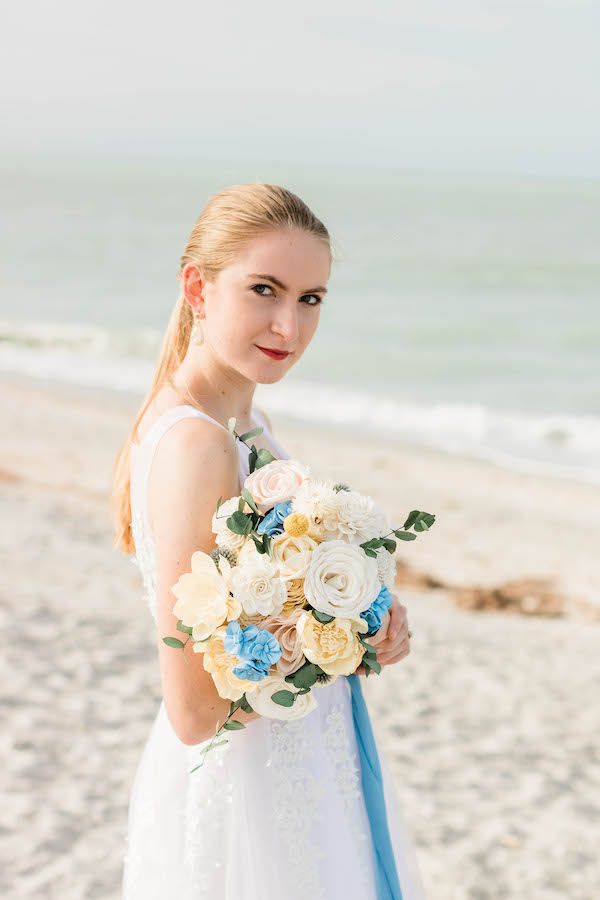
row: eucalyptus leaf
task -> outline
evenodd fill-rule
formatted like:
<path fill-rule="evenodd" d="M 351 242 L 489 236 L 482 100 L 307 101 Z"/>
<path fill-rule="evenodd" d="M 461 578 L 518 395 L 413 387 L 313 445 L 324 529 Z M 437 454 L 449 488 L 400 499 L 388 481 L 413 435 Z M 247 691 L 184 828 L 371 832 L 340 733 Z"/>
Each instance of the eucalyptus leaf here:
<path fill-rule="evenodd" d="M 260 515 L 258 508 L 254 499 L 252 495 L 244 486 L 241 490 L 241 497 L 243 497 L 254 512 Z"/>
<path fill-rule="evenodd" d="M 223 728 L 227 730 L 239 730 L 245 728 L 245 724 L 239 721 L 235 720 L 231 720 L 224 723 Z"/>
<path fill-rule="evenodd" d="M 407 541 L 411 541 L 416 539 L 417 535 L 411 532 L 404 531 L 400 530 L 395 530 L 394 533 L 400 540 Z"/>
<path fill-rule="evenodd" d="M 259 426 L 251 430 L 240 435 L 239 434 L 239 439 L 244 442 L 250 438 L 257 436 L 263 432 L 263 426 Z"/>
<path fill-rule="evenodd" d="M 240 698 L 239 703 L 240 707 L 246 712 L 249 713 L 253 712 L 253 708 L 248 701 L 245 694 Z"/>
<path fill-rule="evenodd" d="M 295 700 L 296 694 L 292 692 L 284 690 L 280 690 L 272 694 L 271 698 L 273 702 L 284 707 L 291 707 Z"/>
<path fill-rule="evenodd" d="M 184 625 L 182 621 L 178 619 L 177 626 L 177 630 L 186 633 L 190 635 L 192 634 L 193 630 L 191 626 Z"/>
<path fill-rule="evenodd" d="M 183 649 L 184 643 L 180 640 L 174 637 L 167 636 L 169 637 L 163 637 L 163 642 L 169 646 L 175 648 L 179 649 Z"/>
<path fill-rule="evenodd" d="M 391 554 L 395 552 L 397 545 L 395 541 L 389 538 L 384 538 L 384 546 L 387 551 Z"/>
<path fill-rule="evenodd" d="M 250 518 L 239 510 L 235 510 L 231 516 L 227 518 L 226 523 L 227 527 L 234 533 L 242 535 L 246 535 L 250 533 L 252 529 L 252 522 Z"/>
<path fill-rule="evenodd" d="M 293 678 L 293 684 L 300 689 L 309 689 L 314 685 L 317 680 L 317 666 L 312 663 L 307 663 L 294 673 Z"/>
<path fill-rule="evenodd" d="M 313 608 L 312 613 L 313 617 L 322 624 L 327 624 L 331 622 L 335 617 L 317 610 Z"/>

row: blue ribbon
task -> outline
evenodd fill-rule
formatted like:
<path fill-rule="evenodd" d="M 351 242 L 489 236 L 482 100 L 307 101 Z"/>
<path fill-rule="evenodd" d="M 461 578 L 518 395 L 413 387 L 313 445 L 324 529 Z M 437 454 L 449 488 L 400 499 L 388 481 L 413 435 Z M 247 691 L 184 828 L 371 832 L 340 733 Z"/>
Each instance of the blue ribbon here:
<path fill-rule="evenodd" d="M 353 720 L 359 753 L 363 792 L 369 821 L 376 866 L 377 900 L 403 900 L 389 832 L 385 802 L 383 781 L 377 749 L 367 707 L 363 697 L 360 676 L 353 674 L 348 676 L 351 688 Z"/>

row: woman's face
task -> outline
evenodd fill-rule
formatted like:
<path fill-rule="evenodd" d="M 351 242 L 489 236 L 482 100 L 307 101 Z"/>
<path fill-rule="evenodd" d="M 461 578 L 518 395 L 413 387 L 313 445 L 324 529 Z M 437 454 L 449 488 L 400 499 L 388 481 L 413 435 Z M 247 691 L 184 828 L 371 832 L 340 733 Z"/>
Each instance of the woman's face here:
<path fill-rule="evenodd" d="M 217 358 L 255 383 L 276 383 L 299 359 L 315 334 L 330 272 L 329 251 L 317 237 L 296 229 L 281 229 L 266 233 L 250 241 L 232 264 L 222 270 L 214 281 L 203 281 L 196 267 L 189 266 L 190 271 L 184 274 L 187 298 L 192 292 L 197 302 L 192 304 L 199 310 L 205 340 Z M 286 352 L 287 356 L 271 357 L 262 348 Z"/>

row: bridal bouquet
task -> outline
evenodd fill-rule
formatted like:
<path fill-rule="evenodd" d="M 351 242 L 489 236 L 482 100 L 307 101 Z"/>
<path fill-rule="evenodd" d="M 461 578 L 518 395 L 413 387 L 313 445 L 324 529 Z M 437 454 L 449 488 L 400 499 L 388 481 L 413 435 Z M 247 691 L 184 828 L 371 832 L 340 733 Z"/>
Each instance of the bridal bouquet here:
<path fill-rule="evenodd" d="M 279 719 L 296 719 L 308 714 L 317 706 L 315 689 L 364 665 L 366 675 L 381 670 L 375 647 L 366 639 L 378 631 L 393 599 L 396 539 L 410 541 L 433 524 L 435 515 L 412 509 L 401 528 L 391 528 L 385 514 L 372 499 L 342 484 L 312 478 L 309 467 L 294 459 L 277 459 L 268 450 L 249 445 L 249 452 L 249 472 L 239 496 L 218 500 L 212 523 L 217 547 L 208 554 L 199 550 L 191 555 L 191 571 L 182 574 L 171 589 L 176 599 L 172 612 L 178 617 L 177 629 L 188 636 L 185 642 L 175 637 L 163 637 L 165 644 L 181 649 L 192 639 L 194 652 L 202 653 L 204 669 L 211 674 L 220 697 L 231 700 L 228 716 L 203 751 L 219 744 L 224 731 L 245 728 L 243 723 L 231 718 L 237 709 Z M 243 442 L 263 431 L 261 427 L 237 436 L 234 417 L 228 421 L 230 431 Z"/>

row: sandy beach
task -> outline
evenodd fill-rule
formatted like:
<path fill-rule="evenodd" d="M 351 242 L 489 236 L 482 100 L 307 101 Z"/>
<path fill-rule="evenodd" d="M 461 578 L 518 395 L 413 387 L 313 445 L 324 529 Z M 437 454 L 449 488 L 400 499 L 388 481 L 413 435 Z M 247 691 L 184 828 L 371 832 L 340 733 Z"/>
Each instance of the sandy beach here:
<path fill-rule="evenodd" d="M 362 682 L 383 751 L 390 760 L 430 900 L 591 900 L 600 894 L 600 711 L 597 700 L 600 677 L 600 487 L 501 470 L 490 464 L 277 419 L 273 426 L 279 440 L 321 476 L 341 478 L 354 488 L 374 495 L 398 526 L 413 507 L 437 514 L 432 531 L 399 548 L 399 594 L 414 634 L 409 657 Z M 112 462 L 140 400 L 129 395 L 64 387 L 4 376 L 0 382 L 2 529 L 1 615 L 4 632 L 1 686 L 3 771 L 0 894 L 7 899 L 118 900 L 128 799 L 136 764 L 161 697 L 153 624 L 142 598 L 139 574 L 132 562 L 113 549 L 108 499 Z M 466 605 L 502 605 L 493 590 L 517 580 L 530 588 L 512 592 L 515 610 L 469 610 Z"/>

